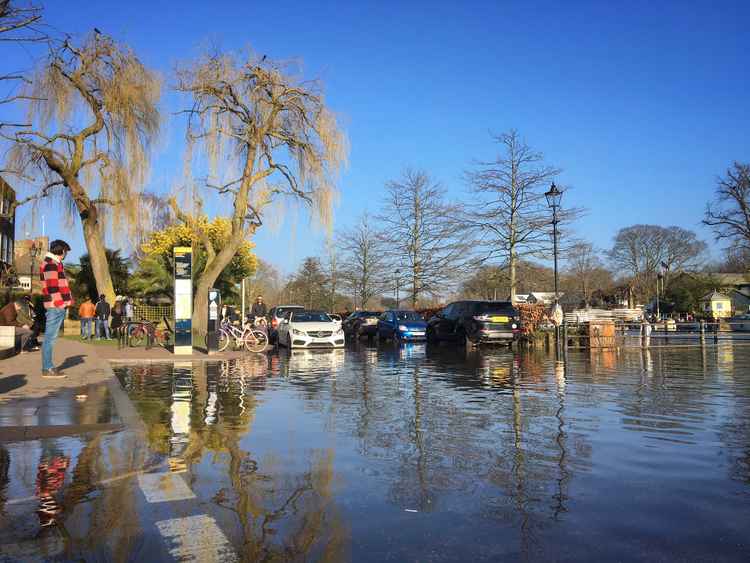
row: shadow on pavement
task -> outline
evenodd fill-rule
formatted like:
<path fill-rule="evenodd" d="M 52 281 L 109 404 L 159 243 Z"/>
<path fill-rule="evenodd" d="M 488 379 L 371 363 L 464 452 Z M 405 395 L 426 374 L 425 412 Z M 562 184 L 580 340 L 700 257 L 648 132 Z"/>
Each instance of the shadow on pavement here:
<path fill-rule="evenodd" d="M 68 369 L 83 364 L 86 357 L 86 355 L 77 355 L 71 356 L 65 359 L 57 368 L 61 370 Z"/>
<path fill-rule="evenodd" d="M 27 384 L 26 374 L 17 374 L 0 378 L 0 393 L 6 393 L 24 386 Z"/>

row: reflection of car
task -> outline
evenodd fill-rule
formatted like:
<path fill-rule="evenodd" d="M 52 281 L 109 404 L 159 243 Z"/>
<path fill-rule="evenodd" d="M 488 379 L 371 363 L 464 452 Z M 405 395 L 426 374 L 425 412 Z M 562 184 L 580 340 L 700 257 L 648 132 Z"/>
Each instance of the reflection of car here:
<path fill-rule="evenodd" d="M 397 310 L 389 310 L 381 314 L 377 324 L 377 337 L 380 339 L 409 340 L 424 340 L 426 337 L 427 324 L 419 314 L 413 311 Z"/>
<path fill-rule="evenodd" d="M 295 348 L 321 348 L 344 347 L 344 330 L 323 311 L 300 311 L 294 310 L 288 312 L 279 325 L 277 339 L 279 344 L 285 346 L 290 349 Z"/>
<path fill-rule="evenodd" d="M 435 341 L 447 340 L 460 342 L 470 346 L 481 343 L 512 343 L 520 331 L 520 319 L 518 311 L 514 308 L 510 302 L 500 301 L 459 301 L 450 304 L 434 317 L 428 321 L 427 336 L 428 340 Z"/>
<path fill-rule="evenodd" d="M 285 375 L 299 375 L 306 376 L 319 374 L 330 375 L 332 371 L 337 371 L 345 364 L 345 350 L 339 348 L 337 349 L 320 350 L 304 349 L 294 349 L 286 358 L 282 353 L 282 360 L 286 367 Z"/>
<path fill-rule="evenodd" d="M 303 311 L 305 307 L 297 305 L 279 305 L 281 306 L 276 306 L 270 309 L 268 315 L 270 324 L 269 333 L 269 338 L 270 342 L 275 342 L 277 337 L 277 331 L 279 323 L 283 319 L 287 312 L 294 310 Z"/>
<path fill-rule="evenodd" d="M 378 322 L 379 312 L 365 311 L 356 311 L 343 320 L 342 327 L 348 337 L 357 339 L 363 336 L 371 337 L 375 336 Z"/>

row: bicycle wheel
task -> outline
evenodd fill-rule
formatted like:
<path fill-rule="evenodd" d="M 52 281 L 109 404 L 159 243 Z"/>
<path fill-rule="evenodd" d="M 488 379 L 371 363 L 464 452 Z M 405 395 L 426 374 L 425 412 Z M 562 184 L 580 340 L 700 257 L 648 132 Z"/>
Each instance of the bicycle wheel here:
<path fill-rule="evenodd" d="M 137 347 L 143 345 L 145 341 L 146 333 L 144 327 L 139 325 L 132 329 L 129 338 L 129 345 L 132 347 Z"/>
<path fill-rule="evenodd" d="M 218 344 L 217 348 L 220 353 L 226 350 L 229 345 L 231 339 L 228 333 L 223 330 L 221 330 L 218 335 Z"/>
<path fill-rule="evenodd" d="M 246 350 L 255 353 L 260 353 L 264 351 L 268 344 L 268 338 L 265 332 L 258 330 L 252 330 L 244 336 L 243 340 Z"/>

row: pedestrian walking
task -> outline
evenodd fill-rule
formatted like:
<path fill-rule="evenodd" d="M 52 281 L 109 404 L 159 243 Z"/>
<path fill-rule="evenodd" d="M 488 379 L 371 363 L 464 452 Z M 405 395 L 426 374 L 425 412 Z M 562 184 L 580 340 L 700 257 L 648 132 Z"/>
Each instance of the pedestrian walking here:
<path fill-rule="evenodd" d="M 63 240 L 54 240 L 50 245 L 50 249 L 40 266 L 40 277 L 44 299 L 45 315 L 45 333 L 42 351 L 42 377 L 51 378 L 65 377 L 64 373 L 53 366 L 53 348 L 60 329 L 67 314 L 67 309 L 73 304 L 73 300 L 64 269 L 63 262 L 71 247 Z"/>
<path fill-rule="evenodd" d="M 93 336 L 94 330 L 93 326 L 96 309 L 90 298 L 87 298 L 80 306 L 78 312 L 81 325 L 81 335 L 83 339 L 91 339 Z"/>
<path fill-rule="evenodd" d="M 31 325 L 32 321 L 25 309 L 24 304 L 19 301 L 14 301 L 4 306 L 0 311 L 0 325 L 5 326 L 11 326 L 15 327 L 16 336 L 20 336 L 21 348 L 21 353 L 28 351 L 28 342 L 32 335 Z"/>
<path fill-rule="evenodd" d="M 95 308 L 96 328 L 96 337 L 98 341 L 104 333 L 106 339 L 110 339 L 109 319 L 111 312 L 111 305 L 107 302 L 105 294 L 101 294 Z"/>

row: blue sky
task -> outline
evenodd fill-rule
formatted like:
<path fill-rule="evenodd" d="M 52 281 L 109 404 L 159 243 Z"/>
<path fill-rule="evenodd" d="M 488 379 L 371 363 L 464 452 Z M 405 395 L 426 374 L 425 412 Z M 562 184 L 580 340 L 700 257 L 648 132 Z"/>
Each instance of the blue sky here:
<path fill-rule="evenodd" d="M 408 166 L 426 169 L 458 198 L 465 190 L 461 175 L 474 159 L 492 159 L 496 151 L 488 133 L 515 128 L 554 165 L 563 169 L 559 182 L 573 187 L 563 203 L 587 207 L 590 213 L 577 224 L 577 233 L 605 249 L 618 229 L 635 223 L 674 224 L 695 230 L 710 243 L 712 235 L 699 225 L 706 202 L 712 198 L 715 180 L 735 160 L 750 161 L 750 74 L 747 70 L 748 2 L 369 2 L 204 2 L 172 1 L 88 2 L 70 0 L 44 3 L 48 22 L 58 29 L 81 35 L 96 27 L 131 46 L 147 64 L 163 72 L 169 84 L 175 64 L 198 55 L 207 44 L 235 50 L 250 46 L 272 58 L 304 60 L 305 75 L 324 80 L 327 99 L 350 137 L 350 164 L 342 179 L 335 227 L 346 227 L 364 210 L 377 211 L 384 184 Z M 268 230 L 256 236 L 257 254 L 289 273 L 304 256 L 319 252 L 323 236 L 298 215 L 277 231 Z M 155 160 L 151 183 L 157 191 L 170 186 L 181 173 L 182 122 L 170 118 L 161 150 Z M 82 248 L 79 230 L 56 232 L 56 211 L 45 211 L 49 235 L 66 237 Z M 165 97 L 165 111 L 176 111 L 176 96 Z"/>

